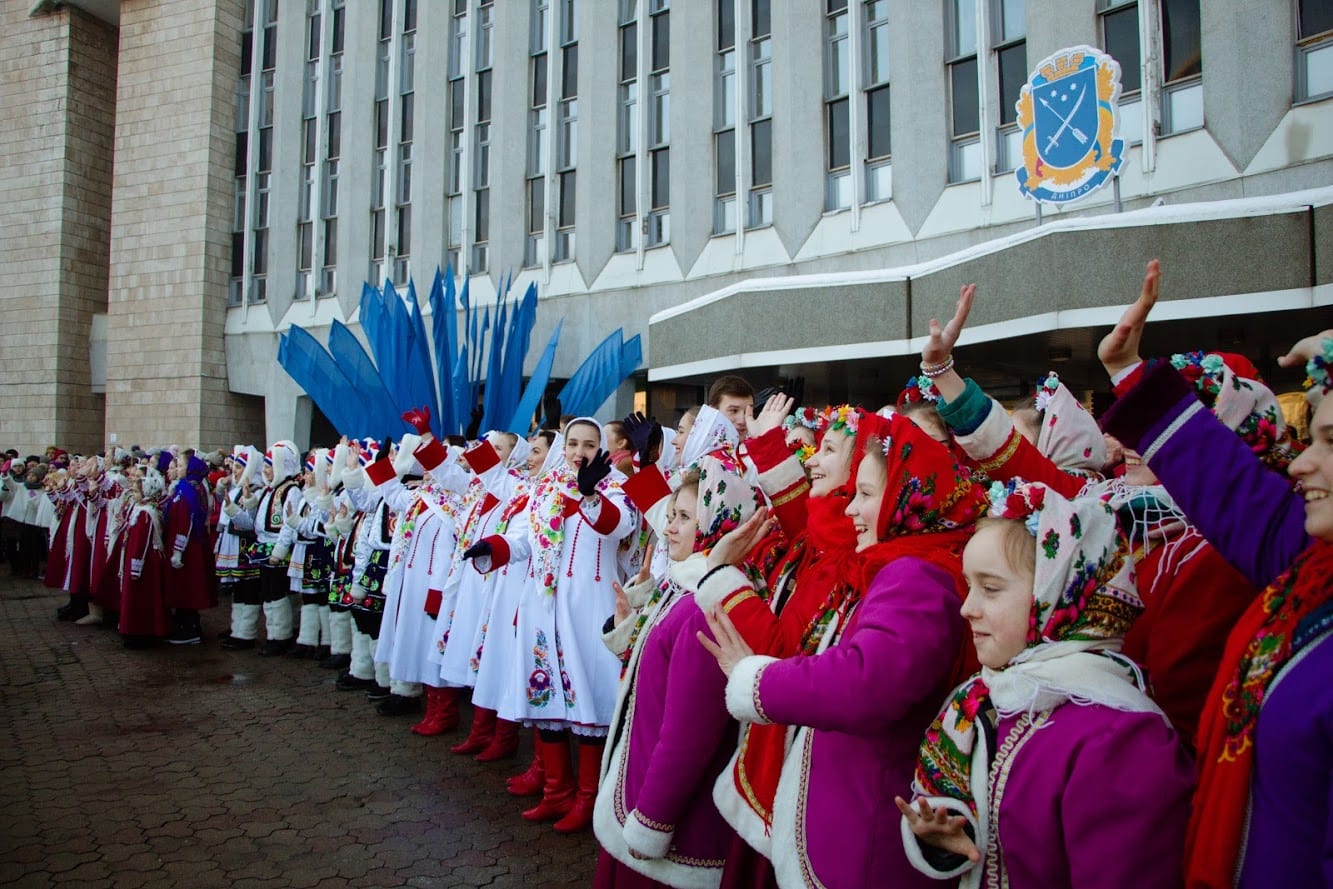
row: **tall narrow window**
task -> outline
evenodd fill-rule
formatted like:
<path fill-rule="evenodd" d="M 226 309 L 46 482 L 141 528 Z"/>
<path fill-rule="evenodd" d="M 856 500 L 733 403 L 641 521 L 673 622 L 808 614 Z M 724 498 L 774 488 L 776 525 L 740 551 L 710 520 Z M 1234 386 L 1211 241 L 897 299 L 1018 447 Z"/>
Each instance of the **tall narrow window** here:
<path fill-rule="evenodd" d="M 713 141 L 715 193 L 713 231 L 715 235 L 736 231 L 736 62 L 734 0 L 716 0 L 716 33 L 714 123 Z"/>
<path fill-rule="evenodd" d="M 297 218 L 297 238 L 298 248 L 295 299 L 313 296 L 315 291 L 313 276 L 314 244 L 314 196 L 316 187 L 318 111 L 317 97 L 321 51 L 321 13 L 320 0 L 307 0 L 307 46 L 302 107 L 302 171 Z"/>
<path fill-rule="evenodd" d="M 530 42 L 530 81 L 529 136 L 527 148 L 527 172 L 526 189 L 527 233 L 524 256 L 524 266 L 530 268 L 542 266 L 546 260 L 546 196 L 548 145 L 547 97 L 549 85 L 549 53 L 547 41 L 547 24 L 549 20 L 549 0 L 532 0 L 532 28 Z"/>
<path fill-rule="evenodd" d="M 865 201 L 870 202 L 887 200 L 891 197 L 892 187 L 890 109 L 889 0 L 870 0 L 863 4 L 866 35 L 864 41 L 865 53 L 864 70 L 867 153 L 865 185 Z"/>
<path fill-rule="evenodd" d="M 751 24 L 751 39 L 748 47 L 750 70 L 748 105 L 749 123 L 750 175 L 747 215 L 747 227 L 753 228 L 772 224 L 772 132 L 773 86 L 770 0 L 750 0 Z"/>
<path fill-rule="evenodd" d="M 446 178 L 446 264 L 456 271 L 462 271 L 462 256 L 465 213 L 464 184 L 467 122 L 465 112 L 465 96 L 466 86 L 464 60 L 466 41 L 466 24 L 467 0 L 453 0 L 453 14 L 450 20 L 450 47 L 448 65 L 447 101 L 448 151 Z"/>
<path fill-rule="evenodd" d="M 1026 42 L 1025 0 L 993 0 L 991 33 L 998 80 L 999 112 L 996 139 L 996 172 L 1015 170 L 1021 158 L 1022 134 L 1017 125 L 1016 103 L 1028 76 Z"/>
<path fill-rule="evenodd" d="M 649 34 L 650 38 L 649 81 L 650 85 L 647 157 L 649 179 L 648 188 L 649 207 L 646 222 L 646 247 L 660 246 L 669 242 L 670 172 L 670 32 L 668 0 L 650 0 Z"/>
<path fill-rule="evenodd" d="M 263 0 L 264 18 L 262 32 L 260 86 L 258 122 L 258 149 L 255 168 L 254 202 L 252 206 L 252 228 L 250 302 L 265 302 L 267 297 L 268 252 L 270 228 L 270 208 L 269 203 L 273 164 L 273 128 L 275 113 L 275 91 L 278 0 Z"/>
<path fill-rule="evenodd" d="M 826 152 L 825 210 L 832 211 L 850 208 L 852 200 L 851 163 L 850 60 L 849 21 L 848 0 L 826 0 L 824 63 L 824 105 Z"/>
<path fill-rule="evenodd" d="M 1119 63 L 1121 71 L 1121 97 L 1119 102 L 1120 122 L 1120 133 L 1129 145 L 1139 143 L 1143 140 L 1143 114 L 1141 52 L 1139 18 L 1139 5 L 1137 0 L 1097 0 L 1103 49 Z"/>
<path fill-rule="evenodd" d="M 345 31 L 344 27 L 345 15 L 344 0 L 333 0 L 331 7 L 332 25 L 328 64 L 329 80 L 325 93 L 325 138 L 323 167 L 319 198 L 319 213 L 322 230 L 319 234 L 318 243 L 322 246 L 321 269 L 317 293 L 328 296 L 337 292 L 337 250 L 339 179 L 341 148 L 341 86 Z"/>
<path fill-rule="evenodd" d="M 399 133 L 396 180 L 396 251 L 393 268 L 393 278 L 396 283 L 406 284 L 411 276 L 410 260 L 412 249 L 412 187 L 414 119 L 415 40 L 417 0 L 403 0 L 402 30 L 399 47 L 399 79 L 398 83 Z"/>
<path fill-rule="evenodd" d="M 227 305 L 240 306 L 244 300 L 245 252 L 247 229 L 247 196 L 249 161 L 249 132 L 250 98 L 253 64 L 254 38 L 254 4 L 246 1 L 244 29 L 242 33 L 240 68 L 236 89 L 235 123 L 234 197 L 231 248 L 231 269 Z"/>
<path fill-rule="evenodd" d="M 961 182 L 979 179 L 981 175 L 980 114 L 975 0 L 946 0 L 947 53 L 950 111 L 950 147 L 949 182 Z"/>
<path fill-rule="evenodd" d="M 476 120 L 474 132 L 473 195 L 474 202 L 473 223 L 473 241 L 470 270 L 474 274 L 486 271 L 488 267 L 489 245 L 489 200 L 492 118 L 493 76 L 490 46 L 492 32 L 493 0 L 481 0 L 477 14 L 477 56 L 475 60 Z"/>
<path fill-rule="evenodd" d="M 1323 98 L 1333 94 L 1333 0 L 1300 0 L 1298 12 L 1298 32 L 1296 78 L 1296 100 L 1301 101 Z"/>
<path fill-rule="evenodd" d="M 1202 127 L 1204 123 L 1202 71 L 1200 0 L 1160 0 L 1163 72 L 1162 128 L 1164 134 L 1177 133 Z"/>
<path fill-rule="evenodd" d="M 574 259 L 575 244 L 576 184 L 578 101 L 578 72 L 577 11 L 576 0 L 558 0 L 559 6 L 558 32 L 560 44 L 560 85 L 558 93 L 556 123 L 556 227 L 553 260 L 558 263 Z"/>
<path fill-rule="evenodd" d="M 617 209 L 616 250 L 622 252 L 636 249 L 639 242 L 639 228 L 637 214 L 637 155 L 639 147 L 638 86 L 638 0 L 619 0 L 619 72 L 617 132 L 616 154 L 617 158 Z"/>

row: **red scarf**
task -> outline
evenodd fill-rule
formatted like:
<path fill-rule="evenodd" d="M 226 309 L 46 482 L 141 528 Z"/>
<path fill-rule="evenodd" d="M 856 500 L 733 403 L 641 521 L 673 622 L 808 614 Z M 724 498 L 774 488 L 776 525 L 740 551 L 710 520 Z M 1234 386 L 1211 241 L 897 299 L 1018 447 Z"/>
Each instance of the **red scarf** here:
<path fill-rule="evenodd" d="M 1298 640 L 1296 630 L 1301 621 L 1333 599 L 1333 544 L 1316 540 L 1246 611 L 1229 636 L 1221 664 L 1201 717 L 1198 740 L 1200 777 L 1187 834 L 1185 856 L 1187 889 L 1232 889 L 1248 811 L 1257 724 L 1269 688 L 1280 671 L 1313 635 L 1303 628 Z"/>

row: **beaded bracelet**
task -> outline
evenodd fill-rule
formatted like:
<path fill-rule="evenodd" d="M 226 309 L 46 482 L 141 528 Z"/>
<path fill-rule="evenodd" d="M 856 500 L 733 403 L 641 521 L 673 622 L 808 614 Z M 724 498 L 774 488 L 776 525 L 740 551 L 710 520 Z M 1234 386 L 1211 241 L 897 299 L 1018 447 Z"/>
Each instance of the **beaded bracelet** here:
<path fill-rule="evenodd" d="M 924 376 L 933 379 L 943 375 L 954 368 L 954 361 L 951 354 L 942 364 L 934 366 L 927 365 L 923 362 L 920 366 L 921 371 Z"/>

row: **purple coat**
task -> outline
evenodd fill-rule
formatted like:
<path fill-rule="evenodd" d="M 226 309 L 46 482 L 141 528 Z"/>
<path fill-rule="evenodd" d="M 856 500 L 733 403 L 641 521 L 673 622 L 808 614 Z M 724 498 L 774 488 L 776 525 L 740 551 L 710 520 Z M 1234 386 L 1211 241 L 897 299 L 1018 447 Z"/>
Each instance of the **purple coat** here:
<path fill-rule="evenodd" d="M 1304 505 L 1285 480 L 1259 462 L 1242 441 L 1205 410 L 1186 380 L 1164 363 L 1152 369 L 1105 414 L 1103 428 L 1140 452 L 1183 511 L 1222 555 L 1261 589 L 1282 574 L 1312 541 L 1304 530 Z M 1257 727 L 1249 823 L 1240 870 L 1240 887 L 1333 885 L 1333 724 L 1333 690 L 1326 681 L 1333 664 L 1333 644 L 1326 639 L 1309 644 L 1279 675 L 1261 709 Z M 1217 482 L 1219 467 L 1226 474 L 1224 483 Z"/>
<path fill-rule="evenodd" d="M 712 655 L 697 641 L 696 632 L 707 631 L 706 621 L 692 594 L 676 588 L 675 597 L 663 605 L 641 635 L 620 701 L 596 809 L 595 826 L 597 837 L 609 854 L 624 865 L 672 886 L 717 887 L 733 833 L 712 802 L 712 787 L 735 747 L 736 727 L 723 704 L 726 679 Z M 628 847 L 660 856 L 651 862 L 631 858 Z"/>
<path fill-rule="evenodd" d="M 814 880 L 831 889 L 860 889 L 864 887 L 938 887 L 938 883 L 914 869 L 908 861 L 899 834 L 900 815 L 892 802 L 895 794 L 908 798 L 920 742 L 948 691 L 949 675 L 963 639 L 964 624 L 953 579 L 940 567 L 907 556 L 890 563 L 877 574 L 834 645 L 818 655 L 777 660 L 761 657 L 744 658 L 734 669 L 726 692 L 731 713 L 744 720 L 810 727 L 799 733 L 785 762 L 774 808 L 773 861 L 780 887 L 812 885 Z"/>

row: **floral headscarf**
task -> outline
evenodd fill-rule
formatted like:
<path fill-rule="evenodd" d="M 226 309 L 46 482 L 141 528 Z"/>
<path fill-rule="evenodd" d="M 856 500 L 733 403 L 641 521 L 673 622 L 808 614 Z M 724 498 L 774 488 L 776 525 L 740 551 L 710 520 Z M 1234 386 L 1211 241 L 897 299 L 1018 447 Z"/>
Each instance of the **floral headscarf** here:
<path fill-rule="evenodd" d="M 1282 473 L 1300 451 L 1299 445 L 1292 440 L 1274 393 L 1262 382 L 1245 376 L 1229 365 L 1224 354 L 1197 352 L 1173 354 L 1170 359 L 1172 366 L 1194 385 L 1200 398 L 1221 422 L 1236 433 L 1266 465 Z"/>
<path fill-rule="evenodd" d="M 682 469 L 688 469 L 696 465 L 703 456 L 724 449 L 733 449 L 739 444 L 739 434 L 729 420 L 714 408 L 706 405 L 700 408 L 693 425 L 681 449 L 680 465 Z"/>
<path fill-rule="evenodd" d="M 762 492 L 744 480 L 745 470 L 733 456 L 726 454 L 709 454 L 700 460 L 698 466 L 700 475 L 698 491 L 698 529 L 694 544 L 694 552 L 705 552 L 715 546 L 724 535 L 749 519 L 765 502 Z"/>
<path fill-rule="evenodd" d="M 1085 497 L 1069 500 L 1042 484 L 1013 481 L 991 487 L 991 516 L 1023 522 L 1033 537 L 1036 559 L 1027 647 L 1001 669 L 986 668 L 959 687 L 925 734 L 913 787 L 916 795 L 932 798 L 935 804 L 962 806 L 978 823 L 977 846 L 985 849 L 988 819 L 986 794 L 975 795 L 973 776 L 985 776 L 989 758 L 976 719 L 990 702 L 1001 715 L 1044 712 L 1065 703 L 1100 704 L 1129 712 L 1162 712 L 1142 690 L 1144 682 L 1136 666 L 1118 653 L 1123 636 L 1143 607 L 1134 585 L 1127 543 L 1117 524 L 1113 510 L 1101 500 Z"/>
<path fill-rule="evenodd" d="M 1097 422 L 1061 381 L 1056 373 L 1052 372 L 1039 382 L 1034 402 L 1036 409 L 1043 412 L 1043 420 L 1036 444 L 1037 450 L 1063 471 L 1098 477 L 1107 460 L 1105 442 Z"/>

